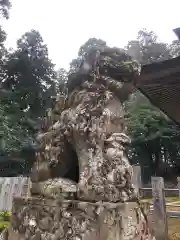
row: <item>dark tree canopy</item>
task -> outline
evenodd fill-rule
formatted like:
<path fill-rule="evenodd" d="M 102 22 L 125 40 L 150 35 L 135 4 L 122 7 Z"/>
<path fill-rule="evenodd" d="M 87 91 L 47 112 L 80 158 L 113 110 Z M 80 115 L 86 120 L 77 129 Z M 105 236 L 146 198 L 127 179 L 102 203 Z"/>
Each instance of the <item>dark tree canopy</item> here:
<path fill-rule="evenodd" d="M 0 15 L 5 18 L 8 19 L 9 17 L 9 10 L 11 6 L 11 2 L 8 0 L 0 0 Z"/>
<path fill-rule="evenodd" d="M 13 91 L 14 99 L 19 105 L 21 110 L 26 111 L 30 114 L 31 117 L 35 118 L 43 115 L 45 110 L 51 105 L 51 97 L 55 92 L 55 76 L 54 66 L 51 61 L 48 57 L 48 51 L 47 46 L 43 43 L 43 39 L 38 31 L 33 30 L 24 34 L 17 42 L 17 50 L 10 54 L 6 63 L 6 69 L 7 77 L 3 84 L 3 88 Z"/>

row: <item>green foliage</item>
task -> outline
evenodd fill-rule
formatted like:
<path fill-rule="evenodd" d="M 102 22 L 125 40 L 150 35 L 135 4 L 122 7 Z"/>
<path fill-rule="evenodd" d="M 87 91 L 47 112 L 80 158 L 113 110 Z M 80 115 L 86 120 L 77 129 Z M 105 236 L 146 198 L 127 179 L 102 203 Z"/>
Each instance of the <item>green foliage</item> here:
<path fill-rule="evenodd" d="M 91 38 L 81 46 L 78 53 L 78 56 L 83 56 L 90 51 L 94 49 L 104 49 L 102 48 L 106 47 L 106 42 L 100 39 L 92 38 Z"/>
<path fill-rule="evenodd" d="M 0 214 L 0 231 L 1 231 L 9 226 L 10 220 L 11 212 L 7 211 L 1 211 Z"/>
<path fill-rule="evenodd" d="M 100 39 L 92 38 L 91 38 L 83 44 L 79 49 L 77 58 L 73 59 L 70 64 L 70 68 L 69 73 L 71 73 L 75 72 L 80 65 L 82 57 L 90 51 L 94 49 L 101 49 L 105 47 L 106 46 L 106 42 Z"/>
<path fill-rule="evenodd" d="M 171 52 L 171 48 L 172 46 L 165 43 L 159 42 L 158 39 L 157 35 L 153 32 L 152 31 L 148 31 L 145 29 L 142 30 L 138 32 L 137 40 L 135 41 L 129 41 L 126 47 L 126 48 L 131 56 L 132 53 L 132 56 L 136 58 L 140 63 L 145 64 L 149 64 L 155 62 L 166 60 L 172 57 Z"/>
<path fill-rule="evenodd" d="M 7 54 L 6 47 L 5 49 L 4 43 L 6 39 L 6 34 L 1 25 L 0 28 L 0 84 L 1 82 L 4 78 L 5 74 L 4 65 L 4 60 Z M 11 6 L 11 4 L 9 0 L 0 0 L 0 18 L 8 19 L 9 15 L 9 10 Z"/>
<path fill-rule="evenodd" d="M 61 68 L 57 71 L 56 82 L 56 90 L 57 92 L 61 92 L 62 93 L 66 91 L 65 88 L 66 82 L 67 84 L 68 75 L 67 71 L 63 68 Z"/>
<path fill-rule="evenodd" d="M 150 103 L 143 95 L 138 92 L 136 92 L 129 102 L 126 103 L 127 114 L 128 132 L 132 139 L 132 143 L 131 147 L 130 156 L 132 162 L 135 163 L 139 162 L 143 168 L 144 165 L 148 170 L 149 176 L 158 174 L 159 175 L 165 174 L 170 176 L 170 171 L 174 172 L 175 168 L 178 172 L 177 168 L 179 160 L 179 151 L 180 129 L 163 113 L 150 104 Z M 147 178 L 147 172 L 146 175 Z"/>
<path fill-rule="evenodd" d="M 20 115 L 10 114 L 12 113 L 8 112 L 10 107 L 8 105 L 4 105 L 0 103 L 0 145 L 1 151 L 9 153 L 14 152 L 21 149 L 22 145 L 25 141 L 32 140 L 28 131 L 28 129 L 24 128 L 23 127 L 20 120 Z"/>
<path fill-rule="evenodd" d="M 44 115 L 45 111 L 51 104 L 51 96 L 55 94 L 55 84 L 54 80 L 55 76 L 54 66 L 51 61 L 48 57 L 48 51 L 47 46 L 43 43 L 43 39 L 38 31 L 33 30 L 24 34 L 17 42 L 17 50 L 11 53 L 8 58 L 6 65 L 6 72 L 7 76 L 5 80 L 2 85 L 5 89 L 11 90 L 15 93 L 13 97 L 15 102 L 19 105 L 21 110 L 29 113 L 32 118 L 36 118 Z"/>
<path fill-rule="evenodd" d="M 156 138 L 160 136 L 164 136 L 169 134 L 169 132 L 173 134 L 172 137 L 175 133 L 174 132 L 175 128 L 174 125 L 163 112 L 160 111 L 152 105 L 150 104 L 149 100 L 140 93 L 137 91 L 131 99 L 126 105 L 126 106 L 128 113 L 128 127 L 129 133 L 133 139 L 138 142 L 151 141 Z"/>
<path fill-rule="evenodd" d="M 180 56 L 180 41 L 178 40 L 174 40 L 171 44 L 169 48 L 170 50 L 170 54 L 172 57 L 176 57 Z"/>
<path fill-rule="evenodd" d="M 10 223 L 9 221 L 1 221 L 0 219 L 0 231 L 1 231 L 8 227 Z"/>
<path fill-rule="evenodd" d="M 11 4 L 9 0 L 0 0 L 0 15 L 5 18 L 8 19 L 9 17 L 9 10 L 11 6 Z"/>
<path fill-rule="evenodd" d="M 163 113 L 158 109 L 157 109 L 143 96 L 138 91 L 133 96 L 130 101 L 126 103 L 128 128 L 129 134 L 131 136 L 132 140 L 131 150 L 129 154 L 133 163 L 139 162 L 142 166 L 146 166 L 147 171 L 145 175 L 149 174 L 149 176 L 154 175 L 160 175 L 166 177 L 172 178 L 172 175 L 176 175 L 175 173 L 179 174 L 180 170 L 179 165 L 180 167 L 180 129 Z M 130 41 L 126 48 L 130 55 L 131 55 L 137 59 L 143 64 L 148 64 L 154 62 L 166 60 L 175 57 L 179 56 L 180 50 L 179 46 L 179 41 L 173 41 L 170 45 L 158 41 L 158 37 L 154 32 L 150 32 L 144 29 L 138 32 L 138 36 L 136 41 Z"/>
<path fill-rule="evenodd" d="M 6 218 L 10 219 L 11 213 L 12 212 L 8 211 L 4 210 L 6 211 L 0 211 L 0 217 L 4 219 L 5 218 Z"/>

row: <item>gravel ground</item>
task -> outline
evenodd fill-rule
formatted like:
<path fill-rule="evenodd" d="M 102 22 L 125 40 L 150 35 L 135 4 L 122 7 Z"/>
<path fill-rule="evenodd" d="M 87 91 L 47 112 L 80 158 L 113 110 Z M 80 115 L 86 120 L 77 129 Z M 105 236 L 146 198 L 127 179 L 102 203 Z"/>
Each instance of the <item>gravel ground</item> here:
<path fill-rule="evenodd" d="M 169 237 L 170 239 L 168 240 L 180 240 L 180 220 L 179 216 L 178 218 L 173 217 L 175 218 L 168 218 L 168 229 Z"/>

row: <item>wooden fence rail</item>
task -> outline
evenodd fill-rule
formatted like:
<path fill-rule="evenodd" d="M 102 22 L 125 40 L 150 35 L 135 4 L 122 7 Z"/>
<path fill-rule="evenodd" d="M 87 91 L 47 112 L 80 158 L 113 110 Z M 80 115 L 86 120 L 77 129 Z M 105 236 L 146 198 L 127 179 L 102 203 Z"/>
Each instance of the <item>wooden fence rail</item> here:
<path fill-rule="evenodd" d="M 170 217 L 180 217 L 180 212 L 176 211 L 166 211 L 166 208 L 165 193 L 174 191 L 179 193 L 177 194 L 180 198 L 180 177 L 177 178 L 177 188 L 173 189 L 173 188 L 169 189 L 165 188 L 164 185 L 164 179 L 160 177 L 153 177 L 151 178 L 151 182 L 152 188 L 144 188 L 142 187 L 141 178 L 141 169 L 139 165 L 135 165 L 137 166 L 133 166 L 133 170 L 134 174 L 133 181 L 135 187 L 138 193 L 142 196 L 144 191 L 151 191 L 152 203 L 151 213 L 152 213 L 154 225 L 154 229 L 156 240 L 168 240 L 168 231 L 167 216 Z"/>
<path fill-rule="evenodd" d="M 151 193 L 152 193 L 152 187 L 143 187 L 141 173 L 141 167 L 138 165 L 133 165 L 133 182 L 135 187 L 137 191 L 141 196 L 142 197 L 150 197 L 146 195 L 148 195 L 148 192 Z M 177 187 L 175 188 L 164 188 L 165 194 L 166 195 L 168 196 L 173 194 L 180 197 L 180 177 L 177 177 Z M 152 195 L 151 196 L 152 198 Z"/>
<path fill-rule="evenodd" d="M 14 196 L 23 196 L 27 194 L 28 190 L 28 185 L 29 183 L 28 178 L 20 177 L 7 177 L 5 178 L 0 178 L 0 210 L 5 210 L 10 211 L 12 206 L 12 201 Z"/>

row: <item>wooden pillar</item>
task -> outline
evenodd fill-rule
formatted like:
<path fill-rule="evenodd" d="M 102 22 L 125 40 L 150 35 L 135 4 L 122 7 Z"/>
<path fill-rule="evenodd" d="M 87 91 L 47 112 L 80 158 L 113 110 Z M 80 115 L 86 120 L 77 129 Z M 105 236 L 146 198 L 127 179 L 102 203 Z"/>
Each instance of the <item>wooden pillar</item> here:
<path fill-rule="evenodd" d="M 177 177 L 177 181 L 178 185 L 177 184 L 178 188 L 178 195 L 180 198 L 180 177 Z"/>
<path fill-rule="evenodd" d="M 133 165 L 133 175 L 132 180 L 136 190 L 139 195 L 139 190 L 142 186 L 141 175 L 141 169 L 140 165 Z"/>
<path fill-rule="evenodd" d="M 152 184 L 152 188 L 153 206 L 153 213 L 154 227 L 156 240 L 168 240 L 168 227 L 167 223 L 166 206 L 165 199 L 164 186 L 164 182 L 163 178 L 159 177 L 152 177 L 151 180 Z"/>
<path fill-rule="evenodd" d="M 31 197 L 31 191 L 32 183 L 30 177 L 28 179 L 28 187 L 27 194 L 27 198 L 30 197 Z"/>

